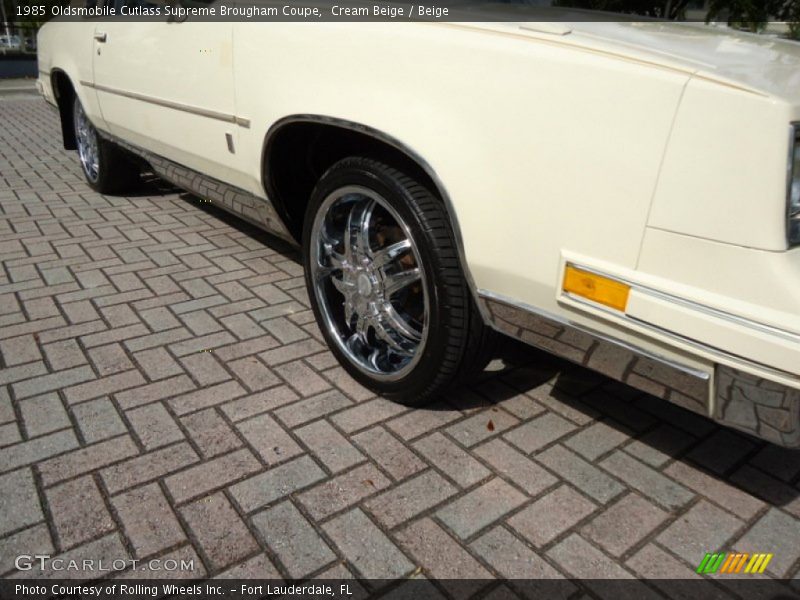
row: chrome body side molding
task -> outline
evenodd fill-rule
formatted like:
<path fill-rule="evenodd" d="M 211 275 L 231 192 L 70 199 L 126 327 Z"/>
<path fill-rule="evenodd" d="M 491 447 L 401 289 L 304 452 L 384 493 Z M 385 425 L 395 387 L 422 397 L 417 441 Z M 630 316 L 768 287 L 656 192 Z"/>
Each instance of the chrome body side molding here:
<path fill-rule="evenodd" d="M 723 365 L 715 364 L 713 389 L 709 375 L 591 330 L 529 306 L 524 306 L 482 290 L 479 299 L 489 314 L 490 324 L 499 331 L 531 345 L 692 411 L 712 418 L 722 424 L 786 447 L 800 448 L 800 391 Z"/>
<path fill-rule="evenodd" d="M 589 330 L 530 307 L 514 304 L 482 290 L 480 299 L 490 314 L 490 324 L 502 333 L 653 395 L 674 403 L 705 416 L 709 416 L 710 378 L 708 374 L 682 365 Z"/>
<path fill-rule="evenodd" d="M 119 89 L 82 80 L 80 82 L 82 86 L 95 89 L 95 90 L 168 108 L 226 122 L 232 123 L 248 129 L 250 125 L 250 120 L 233 114 L 224 113 L 190 105 L 176 102 L 134 92 Z"/>
<path fill-rule="evenodd" d="M 136 146 L 105 132 L 97 130 L 100 135 L 112 141 L 133 154 L 140 157 L 150 164 L 156 174 L 178 187 L 210 201 L 214 204 L 295 245 L 295 241 L 268 199 L 258 197 L 246 191 L 203 174 Z"/>

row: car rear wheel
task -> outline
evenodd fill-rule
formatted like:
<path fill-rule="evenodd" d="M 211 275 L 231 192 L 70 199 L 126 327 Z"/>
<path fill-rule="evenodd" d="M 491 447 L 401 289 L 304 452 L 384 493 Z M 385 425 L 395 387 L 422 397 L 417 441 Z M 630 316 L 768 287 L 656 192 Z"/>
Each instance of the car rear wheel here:
<path fill-rule="evenodd" d="M 416 405 L 430 400 L 464 373 L 482 370 L 491 354 L 495 334 L 484 325 L 474 305 L 462 271 L 450 224 L 442 203 L 414 179 L 385 164 L 366 158 L 347 158 L 332 166 L 316 185 L 306 214 L 303 238 L 307 289 L 316 318 L 330 347 L 344 368 L 360 383 L 378 393 L 405 404 Z"/>
<path fill-rule="evenodd" d="M 75 96 L 73 110 L 73 123 L 78 154 L 83 173 L 87 182 L 95 191 L 105 194 L 113 194 L 131 190 L 138 184 L 140 172 L 139 168 L 126 154 L 123 150 L 113 143 L 101 137 L 87 116 L 79 99 Z"/>

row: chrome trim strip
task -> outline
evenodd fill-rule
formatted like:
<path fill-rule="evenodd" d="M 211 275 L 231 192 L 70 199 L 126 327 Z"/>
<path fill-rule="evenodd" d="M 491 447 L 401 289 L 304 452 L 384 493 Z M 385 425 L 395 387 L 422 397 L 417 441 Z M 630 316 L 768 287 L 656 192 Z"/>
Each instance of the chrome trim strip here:
<path fill-rule="evenodd" d="M 663 399 L 712 419 L 722 424 L 789 448 L 800 448 L 800 390 L 793 388 L 719 364 L 714 365 L 714 396 L 709 374 L 692 368 L 571 322 L 567 319 L 530 306 L 517 303 L 481 289 L 481 297 L 492 317 L 491 324 L 499 331 L 647 393 Z"/>
<path fill-rule="evenodd" d="M 564 317 L 527 304 L 515 301 L 508 297 L 480 288 L 479 293 L 481 298 L 493 300 L 519 309 L 526 312 L 531 313 L 564 326 L 574 328 L 604 341 L 624 347 L 629 350 L 655 360 L 667 363 L 672 367 L 699 378 L 706 379 L 710 378 L 708 373 L 681 364 L 662 356 L 623 341 L 619 340 L 588 327 L 576 323 Z"/>
<path fill-rule="evenodd" d="M 645 285 L 637 283 L 623 277 L 613 275 L 569 261 L 566 263 L 588 272 L 624 283 L 632 288 L 660 299 L 677 304 L 687 308 L 701 312 L 708 315 L 770 335 L 775 335 L 794 343 L 800 343 L 800 335 L 793 332 L 757 322 L 679 297 L 667 293 Z M 613 311 L 613 315 L 634 319 L 629 315 Z M 570 298 L 583 302 L 586 301 L 570 293 Z M 597 306 L 593 303 L 586 303 L 593 307 Z"/>
<path fill-rule="evenodd" d="M 479 290 L 480 298 L 490 316 L 490 324 L 500 332 L 641 390 L 706 416 L 710 415 L 711 374 L 684 365 L 579 325 L 537 308 L 520 304 L 485 290 Z"/>
<path fill-rule="evenodd" d="M 635 324 L 652 332 L 680 341 L 701 351 L 710 354 L 718 359 L 730 361 L 746 365 L 779 377 L 797 378 L 796 374 L 778 369 L 769 365 L 757 362 L 742 356 L 734 354 L 687 337 L 628 314 L 622 313 L 565 291 L 562 297 L 567 297 L 574 302 L 606 314 L 613 318 L 619 319 Z M 687 308 L 703 307 L 694 303 L 653 290 L 653 296 L 680 304 L 682 300 Z M 609 277 L 601 272 L 584 267 L 580 268 L 602 276 Z M 731 321 L 736 322 L 737 317 L 718 311 L 722 315 L 729 315 Z M 623 278 L 616 278 L 616 280 L 638 287 Z M 704 307 L 708 309 L 710 316 L 716 316 L 711 312 L 716 310 L 708 307 Z M 652 290 L 643 286 L 642 290 Z"/>
<path fill-rule="evenodd" d="M 231 114 L 215 111 L 177 102 L 157 98 L 133 92 L 118 89 L 103 85 L 81 80 L 81 85 L 100 91 L 180 111 L 221 121 L 235 124 L 246 128 L 250 128 L 250 120 Z"/>
<path fill-rule="evenodd" d="M 273 123 L 266 135 L 262 147 L 262 184 L 268 197 L 275 197 L 269 187 L 269 175 L 266 171 L 266 159 L 269 146 L 276 133 L 284 126 L 293 123 L 304 122 L 331 125 L 370 136 L 393 147 L 407 156 L 419 166 L 433 181 L 449 215 L 459 259 L 470 293 L 485 323 L 490 323 L 490 315 L 479 300 L 478 289 L 467 262 L 464 247 L 464 242 L 455 207 L 443 183 L 431 165 L 418 153 L 405 143 L 390 135 L 366 125 L 334 117 L 312 114 L 297 114 L 284 117 Z"/>
<path fill-rule="evenodd" d="M 106 132 L 98 130 L 98 133 L 148 162 L 155 172 L 162 178 L 187 191 L 201 197 L 247 221 L 295 245 L 296 243 L 269 199 L 261 198 L 242 189 L 213 178 L 132 144 Z"/>

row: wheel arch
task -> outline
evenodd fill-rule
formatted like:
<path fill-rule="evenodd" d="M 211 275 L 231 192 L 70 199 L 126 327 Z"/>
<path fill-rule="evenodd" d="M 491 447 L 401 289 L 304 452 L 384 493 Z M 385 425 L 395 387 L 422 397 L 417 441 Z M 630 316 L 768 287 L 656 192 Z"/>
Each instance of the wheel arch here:
<path fill-rule="evenodd" d="M 58 69 L 53 69 L 50 74 L 51 85 L 53 92 L 59 111 L 64 149 L 71 150 L 77 149 L 77 145 L 73 123 L 73 104 L 76 93 L 73 83 L 65 71 Z"/>
<path fill-rule="evenodd" d="M 445 186 L 431 165 L 407 144 L 384 132 L 363 124 L 329 116 L 310 114 L 298 114 L 281 118 L 270 127 L 263 143 L 261 168 L 264 190 L 297 242 L 301 239 L 304 214 L 314 186 L 327 169 L 339 160 L 348 156 L 362 156 L 383 161 L 403 170 L 425 186 L 442 201 L 452 229 L 460 263 L 471 295 L 485 322 L 489 323 L 482 304 L 478 300 L 477 289 L 465 256 L 463 239 L 454 206 Z"/>
<path fill-rule="evenodd" d="M 450 208 L 446 190 L 430 165 L 408 146 L 395 138 L 375 129 L 355 122 L 320 115 L 300 114 L 285 117 L 275 122 L 266 134 L 262 155 L 262 180 L 265 191 L 284 219 L 293 235 L 298 239 L 302 230 L 302 219 L 313 187 L 326 170 L 336 162 L 349 156 L 362 156 L 384 161 L 396 167 L 405 167 L 409 174 L 425 185 Z"/>

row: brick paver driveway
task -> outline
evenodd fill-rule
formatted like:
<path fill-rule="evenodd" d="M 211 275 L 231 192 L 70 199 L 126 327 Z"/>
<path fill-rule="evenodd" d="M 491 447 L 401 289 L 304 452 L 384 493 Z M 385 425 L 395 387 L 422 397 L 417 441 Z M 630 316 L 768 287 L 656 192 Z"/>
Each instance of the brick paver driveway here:
<path fill-rule="evenodd" d="M 82 183 L 75 154 L 62 151 L 55 114 L 40 99 L 0 99 L 0 258 L 0 571 L 8 575 L 18 554 L 49 554 L 81 559 L 194 558 L 193 576 L 236 575 L 392 578 L 415 574 L 438 578 L 539 577 L 690 577 L 706 551 L 774 552 L 767 575 L 796 578 L 800 553 L 799 455 L 745 437 L 675 407 L 533 351 L 517 352 L 512 365 L 424 410 L 410 410 L 374 396 L 347 377 L 322 344 L 304 290 L 301 268 L 293 251 L 194 198 L 152 185 L 144 194 L 125 198 L 99 196 Z M 651 582 L 672 595 L 675 586 Z"/>

